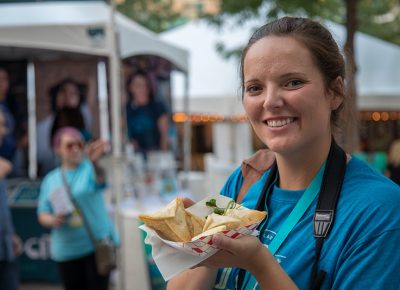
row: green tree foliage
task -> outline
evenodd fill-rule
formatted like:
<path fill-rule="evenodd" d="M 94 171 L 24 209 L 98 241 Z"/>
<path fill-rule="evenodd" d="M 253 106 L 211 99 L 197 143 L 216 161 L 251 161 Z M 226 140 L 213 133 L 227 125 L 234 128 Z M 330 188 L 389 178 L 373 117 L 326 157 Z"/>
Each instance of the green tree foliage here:
<path fill-rule="evenodd" d="M 361 0 L 359 3 L 358 15 L 359 21 L 359 30 L 366 33 L 396 44 L 400 45 L 400 0 Z"/>
<path fill-rule="evenodd" d="M 221 0 L 221 14 L 214 16 L 209 16 L 209 20 L 219 25 L 223 20 L 224 15 L 234 15 L 238 17 L 238 21 L 242 22 L 252 17 L 259 16 L 264 12 L 266 19 L 273 19 L 285 14 L 289 14 L 297 16 L 301 16 L 318 17 L 334 21 L 341 24 L 345 24 L 346 16 L 346 0 L 299 0 L 295 1 L 291 0 L 250 0 L 246 1 L 228 0 Z M 359 25 L 357 30 L 400 45 L 400 4 L 399 0 L 358 0 L 358 5 L 357 16 Z"/>
<path fill-rule="evenodd" d="M 173 0 L 125 0 L 123 3 L 117 6 L 117 10 L 122 13 L 134 20 L 140 24 L 157 33 L 167 30 L 177 25 L 186 21 L 186 19 L 184 19 L 177 13 L 173 12 L 171 8 Z"/>

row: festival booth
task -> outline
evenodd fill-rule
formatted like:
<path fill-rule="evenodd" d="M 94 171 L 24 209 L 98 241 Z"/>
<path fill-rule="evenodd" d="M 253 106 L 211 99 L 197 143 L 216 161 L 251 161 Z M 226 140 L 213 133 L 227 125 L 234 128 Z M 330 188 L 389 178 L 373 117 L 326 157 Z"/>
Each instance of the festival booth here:
<path fill-rule="evenodd" d="M 245 118 L 241 102 L 241 94 L 239 74 L 239 63 L 240 49 L 244 47 L 254 30 L 265 22 L 264 20 L 253 19 L 237 25 L 234 18 L 226 18 L 222 27 L 216 27 L 204 20 L 196 20 L 161 34 L 162 39 L 189 51 L 191 57 L 189 81 L 191 85 L 189 91 L 189 109 L 193 119 L 197 121 L 198 126 L 213 127 L 211 136 L 213 147 L 212 154 L 205 154 L 205 183 L 212 186 L 211 192 L 219 190 L 229 174 L 235 167 L 240 165 L 241 160 L 252 153 L 254 143 L 257 143 Z M 398 126 L 400 107 L 400 76 L 398 68 L 400 67 L 400 47 L 371 36 L 358 32 L 355 39 L 355 54 L 357 65 L 358 110 L 362 111 L 363 125 L 365 118 L 375 126 Z M 178 112 L 183 110 L 182 76 L 176 73 L 173 80 L 174 96 L 174 111 Z M 325 21 L 326 26 L 331 30 L 339 45 L 343 47 L 346 35 L 345 27 L 336 23 Z M 228 59 L 217 51 L 217 47 L 238 52 Z M 366 132 L 360 132 L 374 138 L 373 130 Z M 397 137 L 400 137 L 400 128 L 397 128 Z M 388 130 L 388 134 L 393 138 L 392 130 Z M 390 125 L 387 121 L 393 120 Z"/>
<path fill-rule="evenodd" d="M 112 197 L 118 216 L 118 224 L 122 238 L 122 246 L 118 280 L 122 289 L 129 289 L 134 285 L 143 290 L 150 289 L 149 268 L 147 266 L 142 234 L 137 230 L 138 222 L 136 218 L 137 213 L 130 209 L 145 210 L 148 203 L 143 203 L 141 208 L 134 204 L 121 211 L 126 185 L 125 169 L 134 158 L 126 158 L 123 133 L 121 129 L 124 120 L 121 100 L 122 82 L 122 73 L 121 60 L 144 55 L 156 56 L 169 62 L 172 69 L 188 74 L 188 55 L 187 51 L 160 40 L 157 35 L 135 23 L 102 1 L 73 1 L 30 3 L 0 4 L 0 62 L 10 73 L 10 84 L 14 85 L 26 114 L 26 140 L 27 161 L 25 176 L 10 181 L 10 201 L 17 230 L 24 242 L 24 254 L 20 259 L 23 264 L 21 268 L 21 279 L 53 281 L 57 280 L 50 265 L 48 272 L 39 271 L 31 272 L 41 266 L 37 262 L 50 263 L 48 255 L 48 233 L 38 226 L 35 209 L 40 185 L 38 176 L 41 141 L 38 137 L 39 123 L 47 118 L 51 113 L 48 91 L 52 84 L 71 76 L 85 84 L 85 102 L 92 116 L 91 125 L 93 137 L 109 140 L 112 145 L 112 154 L 107 161 L 110 176 Z M 24 232 L 24 228 L 37 229 L 37 232 Z M 21 75 L 18 77 L 12 76 L 13 73 Z"/>

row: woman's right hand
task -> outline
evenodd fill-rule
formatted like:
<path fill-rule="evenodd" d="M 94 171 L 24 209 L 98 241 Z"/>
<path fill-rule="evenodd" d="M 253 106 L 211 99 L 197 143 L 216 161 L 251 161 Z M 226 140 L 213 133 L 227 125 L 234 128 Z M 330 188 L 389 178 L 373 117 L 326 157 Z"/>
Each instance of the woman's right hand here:
<path fill-rule="evenodd" d="M 38 217 L 39 223 L 43 226 L 49 228 L 58 228 L 64 224 L 65 222 L 65 215 L 57 215 L 49 213 L 40 213 Z"/>
<path fill-rule="evenodd" d="M 259 285 L 260 289 L 289 290 L 295 290 L 299 289 L 279 264 L 267 248 L 261 243 L 257 237 L 251 236 L 245 236 L 235 239 L 219 234 L 215 234 L 212 241 L 215 246 L 221 250 L 201 263 L 200 265 L 217 269 L 220 268 L 227 268 L 232 267 L 245 269 L 254 275 Z"/>
<path fill-rule="evenodd" d="M 63 215 L 52 215 L 52 227 L 55 228 L 59 228 L 61 226 L 65 223 L 65 216 Z"/>

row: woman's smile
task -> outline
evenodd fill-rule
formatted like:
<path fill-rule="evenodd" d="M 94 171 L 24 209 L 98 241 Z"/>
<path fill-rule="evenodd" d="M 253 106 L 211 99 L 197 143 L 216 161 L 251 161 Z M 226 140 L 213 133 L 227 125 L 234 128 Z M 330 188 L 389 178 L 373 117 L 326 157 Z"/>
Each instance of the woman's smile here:
<path fill-rule="evenodd" d="M 264 122 L 268 127 L 273 128 L 279 128 L 286 127 L 296 121 L 296 118 L 291 117 L 287 117 L 285 118 L 273 118 L 265 120 Z"/>

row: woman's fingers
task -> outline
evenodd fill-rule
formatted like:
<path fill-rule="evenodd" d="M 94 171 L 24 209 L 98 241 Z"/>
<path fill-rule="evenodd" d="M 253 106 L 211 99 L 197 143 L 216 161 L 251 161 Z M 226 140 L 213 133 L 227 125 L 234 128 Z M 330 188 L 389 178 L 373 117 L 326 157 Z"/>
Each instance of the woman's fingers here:
<path fill-rule="evenodd" d="M 105 153 L 108 146 L 108 142 L 103 140 L 98 139 L 88 144 L 87 151 L 87 153 L 89 157 L 92 161 L 96 161 L 99 158 Z"/>
<path fill-rule="evenodd" d="M 225 236 L 221 234 L 215 234 L 212 239 L 213 244 L 218 248 L 222 250 L 225 250 L 233 254 L 233 255 L 237 255 L 238 253 L 238 248 L 237 243 L 238 245 L 238 240 L 235 240 L 229 237 Z"/>
<path fill-rule="evenodd" d="M 61 226 L 64 222 L 64 216 L 59 215 L 55 215 L 53 219 L 53 227 L 57 228 Z"/>
<path fill-rule="evenodd" d="M 183 198 L 184 207 L 187 208 L 191 206 L 195 203 L 194 201 L 188 198 Z"/>

